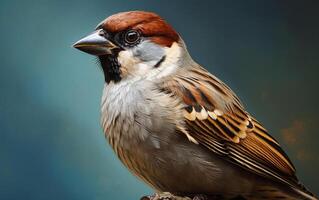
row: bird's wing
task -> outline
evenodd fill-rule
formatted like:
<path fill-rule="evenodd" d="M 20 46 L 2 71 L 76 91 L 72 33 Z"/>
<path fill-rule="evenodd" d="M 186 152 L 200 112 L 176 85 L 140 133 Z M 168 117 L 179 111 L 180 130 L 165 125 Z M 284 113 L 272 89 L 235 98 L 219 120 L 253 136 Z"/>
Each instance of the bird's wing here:
<path fill-rule="evenodd" d="M 260 175 L 284 182 L 294 184 L 298 182 L 295 173 L 295 169 L 288 157 L 283 151 L 276 140 L 268 134 L 261 124 L 248 114 L 244 109 L 240 101 L 232 91 L 221 81 L 202 68 L 198 67 L 187 72 L 176 76 L 169 81 L 166 81 L 163 87 L 164 91 L 181 100 L 185 104 L 184 111 L 185 123 L 186 131 L 185 135 L 191 140 L 202 145 L 232 162 L 244 168 Z"/>

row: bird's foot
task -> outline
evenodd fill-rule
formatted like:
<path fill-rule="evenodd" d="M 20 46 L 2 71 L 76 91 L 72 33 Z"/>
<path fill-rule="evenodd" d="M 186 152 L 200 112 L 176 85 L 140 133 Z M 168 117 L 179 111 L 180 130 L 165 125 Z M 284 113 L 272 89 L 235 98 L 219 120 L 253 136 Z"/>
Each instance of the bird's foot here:
<path fill-rule="evenodd" d="M 139 200 L 221 200 L 226 199 L 222 196 L 218 195 L 208 196 L 203 194 L 191 195 L 191 197 L 186 197 L 176 196 L 168 192 L 165 192 L 161 193 L 156 193 L 152 195 L 143 197 Z M 245 200 L 245 198 L 238 196 L 239 197 L 231 198 L 231 200 Z"/>
<path fill-rule="evenodd" d="M 182 197 L 176 196 L 172 194 L 167 192 L 162 192 L 164 193 L 155 193 L 154 195 L 146 196 L 143 197 L 139 200 L 193 200 L 188 197 Z M 205 199 L 193 199 L 196 200 L 207 200 Z"/>

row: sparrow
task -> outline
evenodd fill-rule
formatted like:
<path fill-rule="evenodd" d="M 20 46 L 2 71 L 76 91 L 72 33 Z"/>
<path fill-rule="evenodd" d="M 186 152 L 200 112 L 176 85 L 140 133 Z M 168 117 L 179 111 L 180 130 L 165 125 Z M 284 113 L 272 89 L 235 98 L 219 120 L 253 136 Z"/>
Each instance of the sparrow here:
<path fill-rule="evenodd" d="M 313 200 L 317 198 L 302 185 L 296 176 L 295 168 L 278 143 L 256 119 L 246 111 L 240 100 L 232 90 L 223 82 L 194 61 L 190 55 L 182 38 L 165 20 L 155 13 L 142 11 L 130 11 L 115 14 L 107 18 L 96 27 L 95 31 L 74 44 L 75 48 L 97 57 L 103 72 L 105 81 L 101 104 L 101 124 L 107 140 L 120 160 L 131 172 L 153 188 L 159 195 L 164 192 L 168 192 L 173 195 L 196 199 L 306 199 Z"/>

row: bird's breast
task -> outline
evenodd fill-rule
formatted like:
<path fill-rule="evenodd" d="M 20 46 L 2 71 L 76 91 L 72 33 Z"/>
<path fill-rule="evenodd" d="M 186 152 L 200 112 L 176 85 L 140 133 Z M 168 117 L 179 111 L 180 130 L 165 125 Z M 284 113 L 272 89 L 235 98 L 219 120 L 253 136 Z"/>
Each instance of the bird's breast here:
<path fill-rule="evenodd" d="M 155 178 L 150 178 L 150 176 L 160 177 L 158 169 L 165 167 L 169 171 L 167 167 L 167 160 L 173 159 L 178 152 L 172 149 L 175 146 L 170 143 L 175 140 L 179 141 L 184 139 L 181 133 L 176 133 L 176 127 L 182 118 L 182 110 L 178 102 L 173 100 L 166 94 L 159 93 L 154 87 L 145 82 L 126 83 L 125 82 L 118 84 L 110 84 L 105 86 L 103 93 L 101 107 L 101 122 L 105 135 L 118 157 L 124 164 L 129 169 L 135 174 L 151 185 L 157 185 L 153 182 Z M 164 158 L 168 155 L 168 159 Z M 186 143 L 189 140 L 185 139 Z"/>

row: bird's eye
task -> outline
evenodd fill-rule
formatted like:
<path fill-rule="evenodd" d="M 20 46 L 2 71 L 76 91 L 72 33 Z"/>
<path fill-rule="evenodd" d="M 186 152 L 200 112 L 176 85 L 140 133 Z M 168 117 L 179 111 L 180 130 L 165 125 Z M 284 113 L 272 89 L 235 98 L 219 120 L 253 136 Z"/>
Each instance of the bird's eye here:
<path fill-rule="evenodd" d="M 140 35 L 138 31 L 134 30 L 130 30 L 125 33 L 125 37 L 124 38 L 126 43 L 130 45 L 134 44 L 138 42 L 140 38 Z"/>

